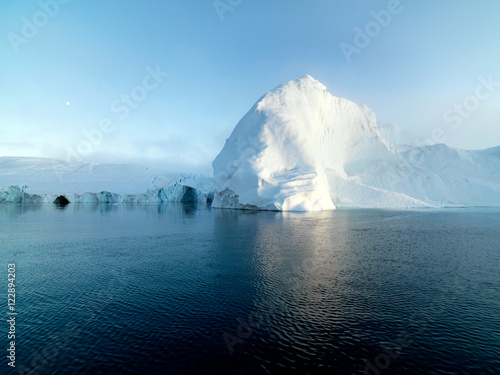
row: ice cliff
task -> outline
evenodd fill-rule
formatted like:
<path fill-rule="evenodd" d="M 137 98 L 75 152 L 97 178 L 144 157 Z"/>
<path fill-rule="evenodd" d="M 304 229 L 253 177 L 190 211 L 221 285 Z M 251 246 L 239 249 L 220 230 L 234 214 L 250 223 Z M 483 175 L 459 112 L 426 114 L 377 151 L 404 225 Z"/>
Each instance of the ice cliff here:
<path fill-rule="evenodd" d="M 213 178 L 193 174 L 171 173 L 165 173 L 136 165 L 124 164 L 109 164 L 67 163 L 61 160 L 53 159 L 24 157 L 0 157 L 0 203 L 53 203 L 58 197 L 63 196 L 71 203 L 139 203 L 154 204 L 170 202 L 210 202 L 213 198 Z"/>

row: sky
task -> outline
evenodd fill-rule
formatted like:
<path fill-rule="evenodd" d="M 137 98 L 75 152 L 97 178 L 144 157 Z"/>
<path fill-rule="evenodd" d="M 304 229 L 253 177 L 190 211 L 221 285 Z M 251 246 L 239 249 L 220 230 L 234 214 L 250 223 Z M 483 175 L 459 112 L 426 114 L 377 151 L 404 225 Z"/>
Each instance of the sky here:
<path fill-rule="evenodd" d="M 434 1 L 231 0 L 100 1 L 58 0 L 23 1 L 5 0 L 0 8 L 0 156 L 32 156 L 98 163 L 136 163 L 162 167 L 167 170 L 211 174 L 211 163 L 237 123 L 260 97 L 281 83 L 308 74 L 323 83 L 332 94 L 372 108 L 379 121 L 397 125 L 417 140 L 469 149 L 500 146 L 500 27 L 498 21 L 500 3 L 495 1 Z"/>

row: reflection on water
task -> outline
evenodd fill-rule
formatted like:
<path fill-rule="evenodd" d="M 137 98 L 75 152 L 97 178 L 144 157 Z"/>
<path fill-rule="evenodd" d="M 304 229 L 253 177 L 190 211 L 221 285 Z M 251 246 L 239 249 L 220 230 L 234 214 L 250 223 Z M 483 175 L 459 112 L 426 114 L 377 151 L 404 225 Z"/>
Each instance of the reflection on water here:
<path fill-rule="evenodd" d="M 385 365 L 376 359 L 405 332 L 411 340 L 383 370 L 373 367 L 385 374 L 458 373 L 493 374 L 499 368 L 500 324 L 498 313 L 500 294 L 500 217 L 498 209 L 442 210 L 341 210 L 318 213 L 289 213 L 223 210 L 190 203 L 157 205 L 69 204 L 62 210 L 53 205 L 0 205 L 0 257 L 18 263 L 20 329 L 18 363 L 28 365 L 55 336 L 69 341 L 39 373 L 83 374 L 244 373 L 333 373 L 342 374 L 364 373 L 367 365 Z M 67 338 L 67 327 L 73 327 L 72 336 Z"/>
<path fill-rule="evenodd" d="M 93 203 L 45 204 L 44 203 L 36 204 L 0 204 L 0 215 L 5 217 L 14 216 L 29 212 L 38 211 L 51 212 L 55 210 L 66 210 L 74 212 L 94 211 L 105 212 L 134 211 L 140 211 L 151 212 L 156 210 L 160 214 L 167 214 L 182 211 L 187 214 L 193 214 L 197 211 L 211 207 L 211 203 L 205 203 L 189 202 L 176 204 L 172 203 L 153 204 L 149 205 L 145 204 L 133 204 L 103 203 L 95 202 Z"/>

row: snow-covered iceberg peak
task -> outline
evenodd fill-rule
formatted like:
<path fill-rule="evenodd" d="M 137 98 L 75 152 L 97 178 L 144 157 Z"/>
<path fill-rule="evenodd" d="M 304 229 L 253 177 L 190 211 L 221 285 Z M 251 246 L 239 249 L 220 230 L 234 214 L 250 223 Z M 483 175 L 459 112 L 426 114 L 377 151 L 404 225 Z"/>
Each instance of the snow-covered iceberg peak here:
<path fill-rule="evenodd" d="M 213 163 L 216 194 L 213 207 L 224 208 L 248 208 L 295 211 L 321 211 L 335 208 L 330 192 L 326 169 L 333 171 L 340 176 L 347 176 L 346 168 L 355 170 L 372 160 L 373 154 L 390 153 L 390 149 L 378 132 L 375 116 L 367 106 L 360 106 L 348 100 L 332 96 L 321 83 L 307 75 L 294 81 L 285 82 L 262 97 L 238 123 L 222 150 Z"/>
<path fill-rule="evenodd" d="M 263 96 L 239 122 L 220 153 L 213 162 L 215 190 L 213 208 L 230 208 L 305 211 L 317 211 L 343 207 L 390 208 L 464 206 L 500 206 L 500 147 L 480 151 L 470 151 L 454 149 L 442 144 L 430 146 L 395 145 L 387 142 L 379 132 L 375 116 L 369 108 L 329 94 L 321 83 L 307 75 L 297 80 L 286 82 Z"/>

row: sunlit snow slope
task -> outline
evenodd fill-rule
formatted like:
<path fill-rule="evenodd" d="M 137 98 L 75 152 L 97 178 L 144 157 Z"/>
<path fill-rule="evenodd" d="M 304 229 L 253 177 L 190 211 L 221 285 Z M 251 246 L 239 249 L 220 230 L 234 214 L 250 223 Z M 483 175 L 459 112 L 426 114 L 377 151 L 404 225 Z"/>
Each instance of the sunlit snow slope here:
<path fill-rule="evenodd" d="M 307 75 L 302 78 L 284 83 L 261 98 L 239 122 L 214 162 L 215 197 L 213 207 L 228 208 L 309 211 L 329 210 L 338 207 L 432 207 L 455 206 L 500 206 L 500 147 L 479 151 L 469 151 L 454 149 L 441 144 L 424 147 L 392 145 L 381 136 L 374 113 L 367 106 L 360 106 L 348 100 L 332 96 L 321 83 Z"/>

